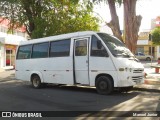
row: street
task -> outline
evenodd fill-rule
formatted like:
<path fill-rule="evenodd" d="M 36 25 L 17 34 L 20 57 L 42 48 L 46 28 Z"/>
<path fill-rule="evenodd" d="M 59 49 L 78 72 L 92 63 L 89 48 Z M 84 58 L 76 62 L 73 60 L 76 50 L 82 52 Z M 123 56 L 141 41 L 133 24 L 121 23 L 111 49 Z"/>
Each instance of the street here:
<path fill-rule="evenodd" d="M 134 88 L 131 92 L 125 93 L 114 92 L 112 95 L 101 95 L 97 94 L 96 90 L 92 88 L 86 88 L 71 86 L 58 86 L 50 85 L 44 88 L 40 89 L 34 89 L 30 84 L 30 83 L 18 80 L 15 80 L 14 74 L 15 70 L 11 70 L 9 71 L 1 72 L 0 75 L 0 111 L 86 111 L 87 115 L 89 115 L 91 111 L 146 111 L 160 111 L 160 100 L 159 96 L 160 90 L 156 89 L 152 89 Z M 83 114 L 79 114 L 78 116 L 74 116 L 74 117 L 83 116 Z M 102 117 L 104 116 L 103 114 Z"/>

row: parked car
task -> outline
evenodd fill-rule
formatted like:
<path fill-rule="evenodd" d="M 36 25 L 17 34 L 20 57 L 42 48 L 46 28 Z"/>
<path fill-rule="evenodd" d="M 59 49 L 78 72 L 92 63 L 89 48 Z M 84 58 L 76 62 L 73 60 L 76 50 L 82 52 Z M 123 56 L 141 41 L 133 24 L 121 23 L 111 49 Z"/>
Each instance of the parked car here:
<path fill-rule="evenodd" d="M 142 60 L 151 61 L 153 58 L 154 57 L 150 55 L 146 55 L 143 53 L 139 52 L 135 54 L 136 58 L 140 60 Z"/>

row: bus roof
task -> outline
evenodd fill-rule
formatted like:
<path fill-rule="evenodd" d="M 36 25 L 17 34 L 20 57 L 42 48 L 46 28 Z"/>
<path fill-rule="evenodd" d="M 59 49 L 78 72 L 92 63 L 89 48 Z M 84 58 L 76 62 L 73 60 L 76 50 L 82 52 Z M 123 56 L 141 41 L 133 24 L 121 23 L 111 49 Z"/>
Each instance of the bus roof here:
<path fill-rule="evenodd" d="M 76 37 L 90 35 L 95 34 L 98 32 L 90 31 L 83 31 L 81 32 L 77 32 L 64 34 L 53 36 L 41 38 L 28 40 L 29 41 L 24 41 L 20 42 L 20 46 L 21 45 L 31 44 L 44 42 L 51 41 L 60 40 L 69 38 Z"/>

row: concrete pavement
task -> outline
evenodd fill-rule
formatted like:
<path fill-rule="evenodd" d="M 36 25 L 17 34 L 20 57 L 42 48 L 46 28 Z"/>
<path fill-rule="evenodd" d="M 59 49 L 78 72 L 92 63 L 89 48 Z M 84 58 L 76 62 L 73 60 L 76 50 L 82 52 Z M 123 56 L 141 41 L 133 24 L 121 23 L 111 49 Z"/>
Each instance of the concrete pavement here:
<path fill-rule="evenodd" d="M 150 67 L 153 65 L 157 65 L 157 63 L 155 62 L 153 63 L 147 63 L 143 64 L 145 68 L 144 71 L 147 75 L 145 79 L 144 77 L 144 84 L 153 85 L 159 85 L 160 87 L 160 73 L 156 73 L 155 70 L 155 68 Z"/>
<path fill-rule="evenodd" d="M 5 66 L 7 67 L 0 68 L 0 72 L 2 72 L 12 70 L 14 69 L 13 66 Z"/>
<path fill-rule="evenodd" d="M 0 72 L 4 72 L 4 69 L 0 68 Z"/>

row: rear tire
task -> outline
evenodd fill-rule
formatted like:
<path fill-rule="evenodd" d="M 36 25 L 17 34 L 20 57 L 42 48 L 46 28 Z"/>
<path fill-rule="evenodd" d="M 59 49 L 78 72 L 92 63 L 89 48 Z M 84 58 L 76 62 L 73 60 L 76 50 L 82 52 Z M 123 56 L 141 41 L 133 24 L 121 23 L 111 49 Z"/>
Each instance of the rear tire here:
<path fill-rule="evenodd" d="M 96 85 L 95 83 L 96 87 L 96 89 L 99 94 L 106 95 L 111 94 L 114 88 L 113 83 L 111 78 L 106 76 L 102 76 L 98 77 L 98 79 L 96 81 Z"/>
<path fill-rule="evenodd" d="M 41 88 L 42 86 L 40 78 L 38 75 L 34 75 L 34 77 L 33 75 L 31 79 L 32 85 L 33 87 L 37 89 Z"/>

